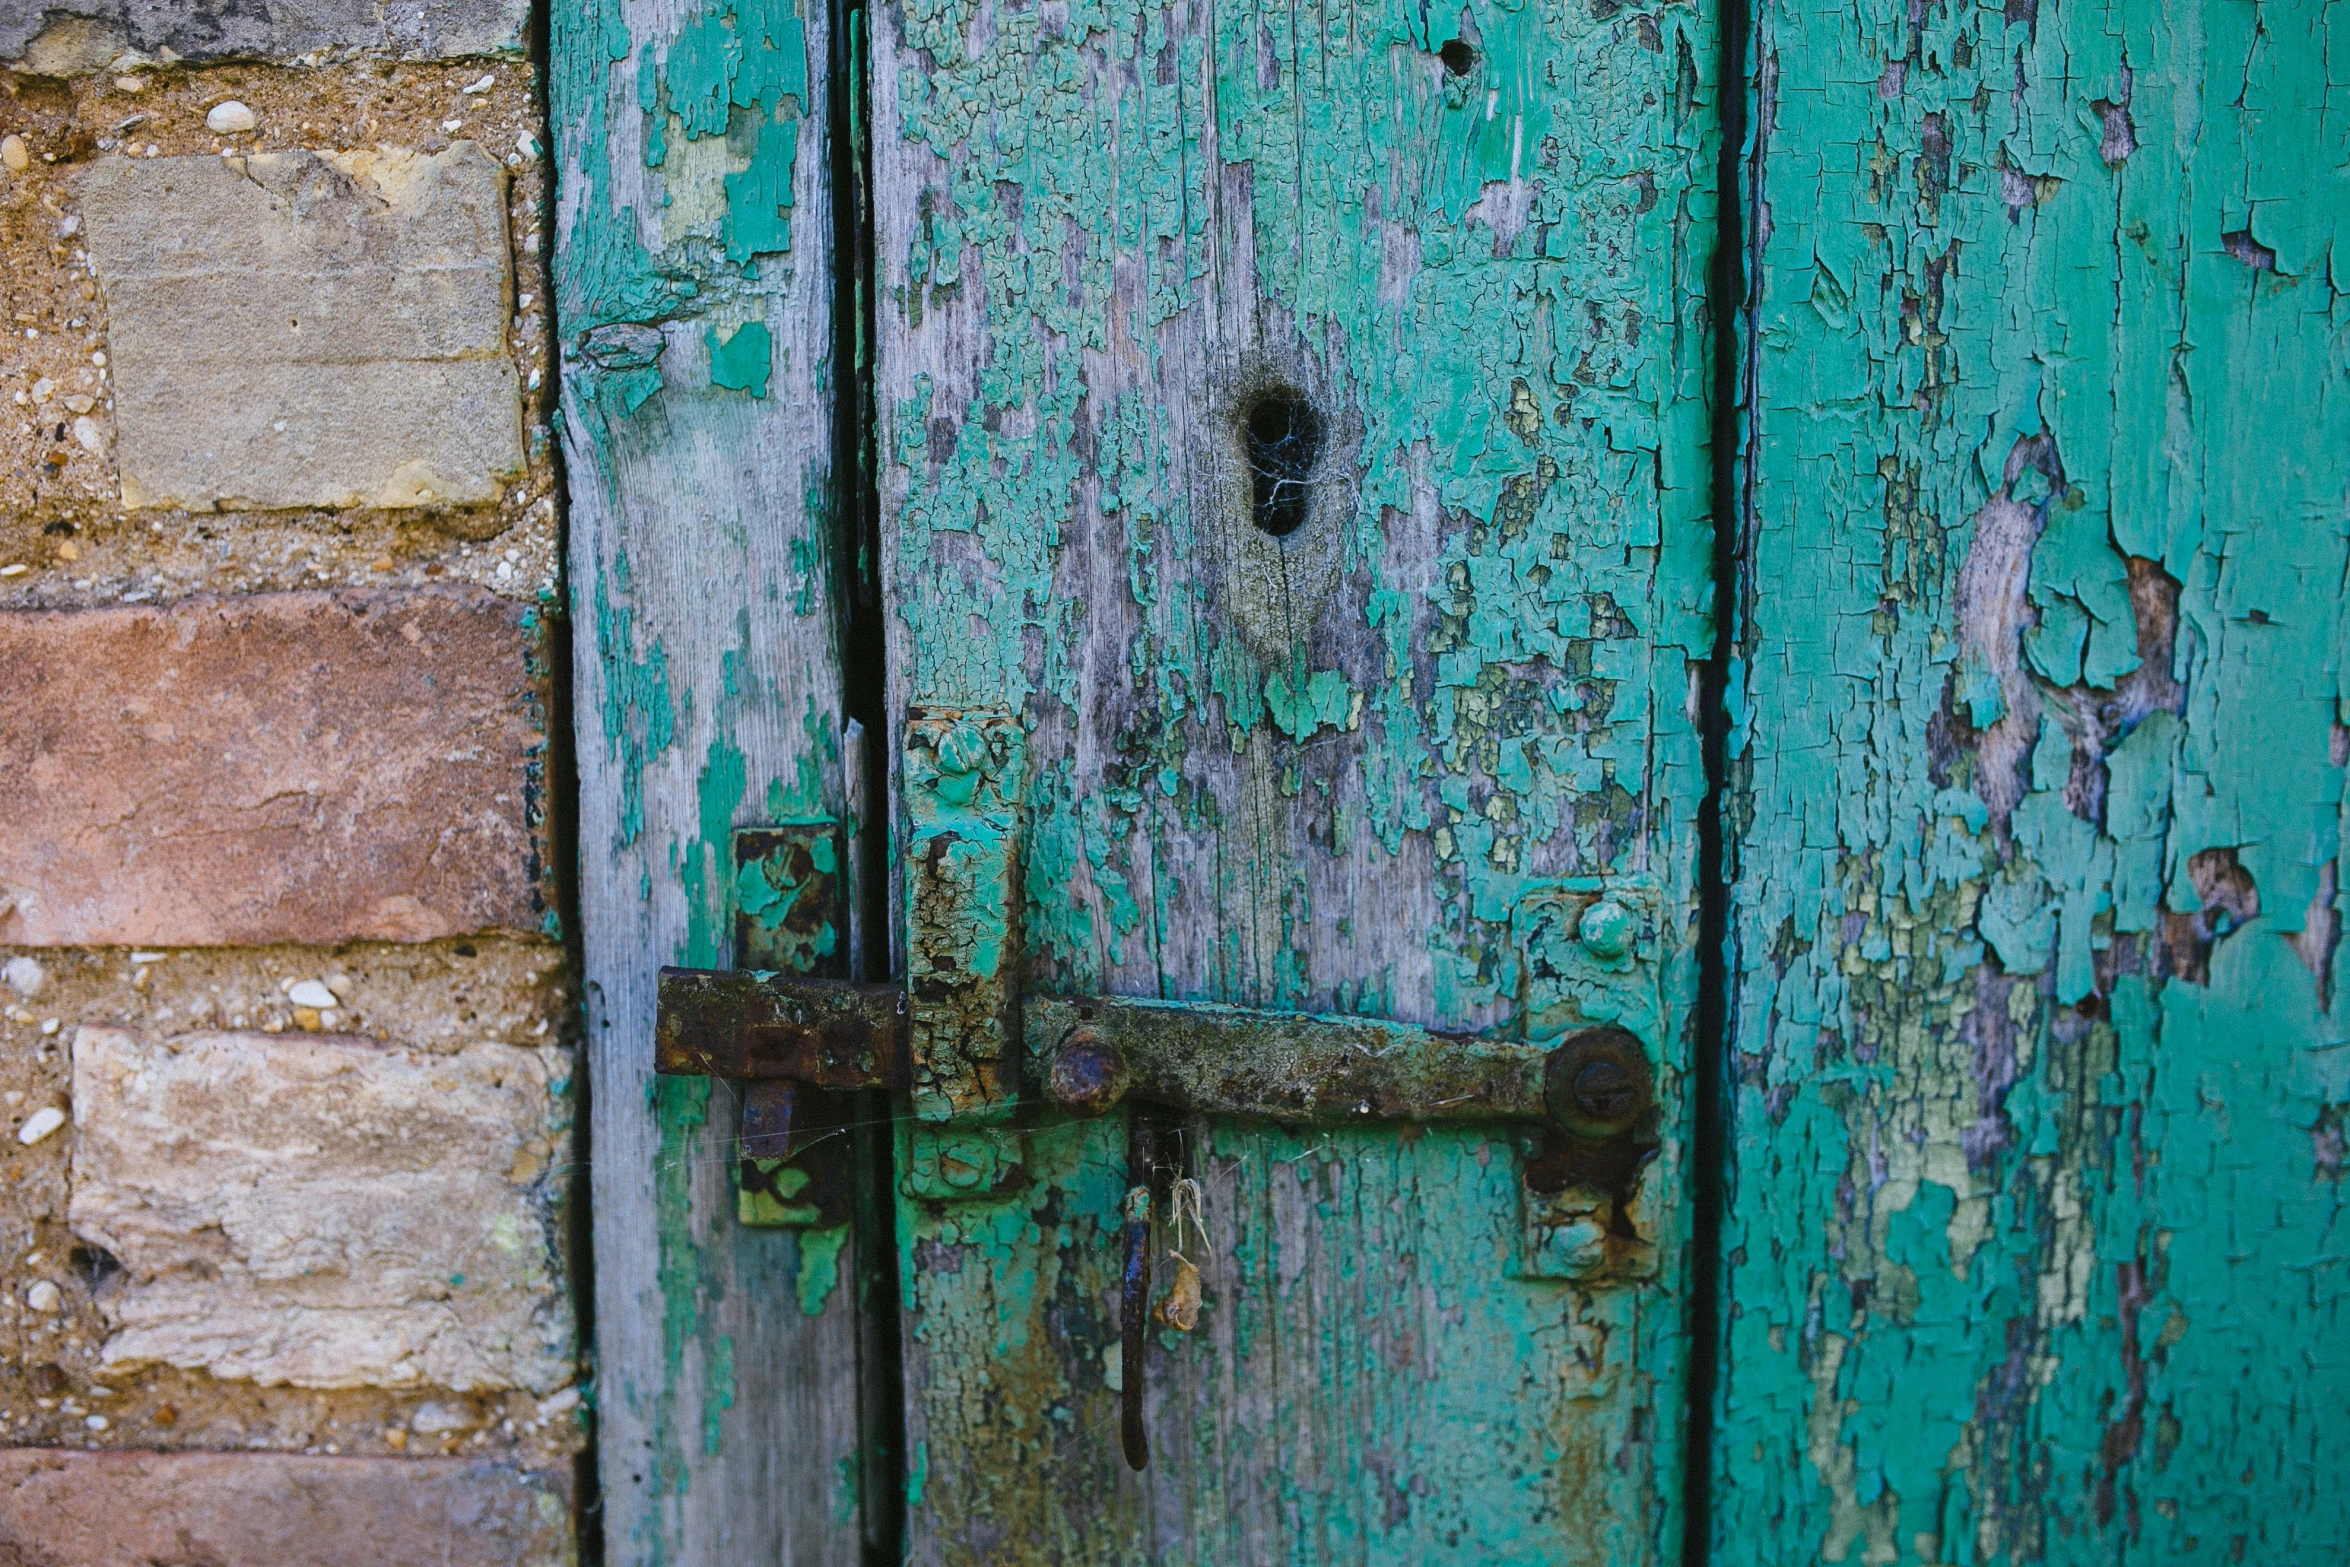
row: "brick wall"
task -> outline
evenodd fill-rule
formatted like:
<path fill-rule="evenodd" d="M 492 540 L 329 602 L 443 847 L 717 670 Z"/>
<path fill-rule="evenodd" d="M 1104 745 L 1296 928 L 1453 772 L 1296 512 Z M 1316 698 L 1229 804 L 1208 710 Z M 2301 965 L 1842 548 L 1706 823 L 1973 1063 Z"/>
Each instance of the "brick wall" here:
<path fill-rule="evenodd" d="M 0 1101 L 0 1562 L 557 1562 L 572 1558 L 572 1473 L 583 1439 L 564 1207 L 574 1161 L 574 1005 L 548 829 L 557 531 L 548 426 L 541 113 L 518 0 L 312 0 L 261 7 L 216 0 L 41 0 L 0 8 Z"/>

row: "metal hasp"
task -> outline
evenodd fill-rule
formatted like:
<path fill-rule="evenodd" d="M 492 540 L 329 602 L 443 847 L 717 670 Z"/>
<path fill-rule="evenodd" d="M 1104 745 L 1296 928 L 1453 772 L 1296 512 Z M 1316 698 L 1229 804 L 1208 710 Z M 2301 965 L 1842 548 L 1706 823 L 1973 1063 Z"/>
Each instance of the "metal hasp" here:
<path fill-rule="evenodd" d="M 983 1198 L 1016 1180 L 1023 1123 L 1048 1110 L 1094 1117 L 1118 1107 L 1308 1124 L 1356 1121 L 1505 1123 L 1524 1127 L 1519 1276 L 1594 1284 L 1648 1277 L 1658 1264 L 1642 1174 L 1661 1142 L 1650 1046 L 1661 1021 L 1652 959 L 1653 890 L 1636 881 L 1559 883 L 1524 898 L 1512 924 L 1528 955 L 1521 1017 L 1535 1041 L 1483 1038 L 1370 1018 L 1274 1012 L 1203 1002 L 1022 996 L 1013 982 L 1017 930 L 1009 912 L 1015 816 L 993 778 L 1006 759 L 994 727 L 963 719 L 932 725 L 909 772 L 935 797 L 919 818 L 921 854 L 910 876 L 915 976 L 904 989 L 781 972 L 664 969 L 659 978 L 656 1069 L 663 1073 L 910 1093 L 915 1115 L 903 1178 L 908 1195 L 937 1202 Z M 829 1184 L 812 1169 L 805 1189 L 754 1193 L 744 1209 L 782 1223 L 821 1199 Z"/>
<path fill-rule="evenodd" d="M 665 967 L 659 972 L 655 1040 L 657 1072 L 669 1075 L 695 1075 L 742 1081 L 790 1080 L 830 1089 L 902 1089 L 907 1086 L 906 1055 L 907 1005 L 903 989 L 762 970 L 712 971 Z"/>
<path fill-rule="evenodd" d="M 905 1092 L 915 1115 L 903 1178 L 908 1195 L 938 1201 L 978 1199 L 1013 1184 L 1022 1165 L 1022 1125 L 1047 1110 L 1094 1117 L 1126 1104 L 1142 1115 L 1201 1114 L 1299 1124 L 1357 1121 L 1513 1123 L 1525 1128 L 1522 1276 L 1593 1281 L 1642 1276 L 1655 1262 L 1638 1210 L 1642 1171 L 1660 1144 L 1650 1041 L 1662 1022 L 1653 960 L 1655 889 L 1637 878 L 1547 883 L 1521 898 L 1511 923 L 1525 960 L 1520 1019 L 1531 1040 L 1496 1039 L 1362 1017 L 1274 1012 L 1212 1003 L 1021 995 L 1018 902 L 1020 796 L 1025 741 L 1017 722 L 998 712 L 915 709 L 905 735 L 907 977 L 902 989 L 795 972 L 662 969 L 658 983 L 657 1071 L 832 1090 Z M 788 1146 L 798 1088 L 765 1090 L 758 1102 Z M 795 1215 L 823 1190 L 814 1184 L 760 1194 L 760 1211 Z"/>
<path fill-rule="evenodd" d="M 910 1194 L 941 1201 L 986 1195 L 1018 1162 L 1004 1152 L 1024 1108 L 1097 1116 L 1120 1106 L 1304 1124 L 1351 1121 L 1507 1123 L 1526 1128 L 1520 1276 L 1597 1283 L 1647 1277 L 1656 1267 L 1653 1225 L 1641 1214 L 1642 1174 L 1661 1143 L 1652 1067 L 1640 1038 L 1615 1023 L 1581 1028 L 1548 1045 L 1486 1039 L 1365 1018 L 1277 1013 L 1221 1005 L 1112 998 L 1014 998 L 1031 1097 L 981 1112 L 996 1124 L 956 1136 L 952 1125 L 923 1122 L 905 1178 Z M 659 979 L 656 1070 L 665 1073 L 904 1092 L 914 1082 L 909 997 L 900 989 L 776 973 L 662 969 Z"/>
<path fill-rule="evenodd" d="M 1615 1026 L 1583 1031 L 1554 1046 L 1492 1040 L 1372 1019 L 1271 1012 L 1205 1003 L 1029 997 L 1016 1000 L 1029 1080 L 1042 1090 L 1032 1101 L 1093 1116 L 1129 1100 L 1186 1111 L 1298 1124 L 1361 1119 L 1416 1122 L 1505 1121 L 1548 1126 L 1587 1141 L 1611 1141 L 1649 1107 L 1649 1072 L 1637 1041 Z M 656 1068 L 660 1073 L 758 1081 L 791 1080 L 828 1088 L 904 1090 L 914 1081 L 908 996 L 897 988 L 769 972 L 662 969 L 659 976 Z"/>
<path fill-rule="evenodd" d="M 1018 1100 L 1019 870 L 1020 791 L 1026 768 L 1026 734 L 1013 716 L 997 710 L 916 707 L 908 713 L 901 760 L 905 959 L 912 1111 L 902 1182 L 909 1196 L 938 1201 L 981 1198 L 1008 1186 L 1024 1161 L 1023 1139 L 1009 1122 Z"/>

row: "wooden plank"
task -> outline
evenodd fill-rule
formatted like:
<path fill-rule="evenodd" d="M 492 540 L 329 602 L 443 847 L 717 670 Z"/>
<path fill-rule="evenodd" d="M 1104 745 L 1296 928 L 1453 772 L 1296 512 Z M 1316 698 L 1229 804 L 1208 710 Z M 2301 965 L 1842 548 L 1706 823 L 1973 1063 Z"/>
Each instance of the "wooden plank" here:
<path fill-rule="evenodd" d="M 733 828 L 844 814 L 832 519 L 830 195 L 825 154 L 826 12 L 777 0 L 587 0 L 551 7 L 552 115 L 561 174 L 557 243 L 580 776 L 581 899 L 589 1008 L 599 1439 L 605 1545 L 612 1563 L 837 1563 L 857 1558 L 855 1333 L 844 1231 L 744 1228 L 734 1223 L 735 1090 L 703 1080 L 652 1080 L 655 970 L 663 963 L 724 964 L 733 923 Z"/>
<path fill-rule="evenodd" d="M 2338 1254 L 2349 1032 L 2337 946 L 2341 844 L 2350 305 L 2335 284 L 2350 217 L 2350 87 L 2336 68 L 2350 16 L 2343 4 L 1911 8 L 1774 0 L 1760 11 L 1751 579 L 1741 640 L 1737 1071 L 1728 1251 L 1729 1322 L 1714 1531 L 1723 1559 L 1906 1562 L 2319 1561 L 2350 1548 L 2332 1419 L 2350 1385 L 2350 1277 Z"/>
<path fill-rule="evenodd" d="M 1018 924 L 1032 989 L 1365 1014 L 1512 1037 L 1577 1016 L 1545 965 L 1574 934 L 1540 913 L 1573 876 L 1652 877 L 1660 980 L 1644 1025 L 1663 1062 L 1666 1148 L 1645 1179 L 1640 1220 L 1674 1262 L 1655 1283 L 1597 1286 L 1520 1279 L 1519 1145 L 1498 1128 L 1289 1132 L 1204 1120 L 1190 1131 L 1214 1240 L 1200 1331 L 1152 1334 L 1151 1469 L 1132 1477 L 1117 1456 L 1115 1345 L 1122 1118 L 1031 1127 L 1003 1197 L 904 1206 L 912 1555 L 917 1562 L 1654 1561 L 1677 1528 L 1683 1036 L 1693 984 L 1685 916 L 1702 784 L 1688 697 L 1708 639 L 1704 273 L 1711 230 L 1710 23 L 1693 9 L 1475 4 L 1440 16 L 1398 4 L 986 6 L 959 1 L 877 15 L 873 71 L 884 556 L 891 596 L 892 708 L 1013 712 L 1026 729 Z M 1288 472 L 1276 436 L 1312 419 L 1320 450 Z M 905 1131 L 903 1156 L 936 1158 L 953 1129 Z"/>

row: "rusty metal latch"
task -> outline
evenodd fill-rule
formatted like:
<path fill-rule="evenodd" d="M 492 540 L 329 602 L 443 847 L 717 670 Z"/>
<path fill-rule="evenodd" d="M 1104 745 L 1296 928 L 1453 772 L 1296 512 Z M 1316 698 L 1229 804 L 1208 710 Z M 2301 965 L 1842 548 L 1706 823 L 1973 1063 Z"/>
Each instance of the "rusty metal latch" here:
<path fill-rule="evenodd" d="M 838 858 L 824 823 L 737 835 L 759 878 L 737 878 L 785 914 L 738 931 L 738 958 L 774 967 L 659 971 L 656 1070 L 744 1082 L 740 1206 L 746 1224 L 843 1223 L 846 1179 L 823 1163 L 839 1142 L 799 1123 L 825 1091 L 890 1091 L 911 1107 L 901 1184 L 909 1196 L 934 1201 L 980 1198 L 1019 1184 L 1025 1126 L 1043 1112 L 1095 1116 L 1128 1107 L 1128 1187 L 1120 1209 L 1120 1449 L 1136 1470 L 1150 1461 L 1143 1412 L 1153 1229 L 1183 1177 L 1183 1113 L 1289 1122 L 1500 1122 L 1525 1126 L 1519 1276 L 1597 1282 L 1638 1277 L 1654 1265 L 1640 1209 L 1643 1170 L 1662 1143 L 1651 1049 L 1661 1029 L 1650 889 L 1636 882 L 1566 881 L 1537 884 L 1510 911 L 1511 934 L 1523 963 L 1520 1020 L 1532 1039 L 1495 1039 L 1364 1017 L 1276 1012 L 1213 1003 L 1023 995 L 1019 987 L 1019 841 L 1024 735 L 1009 715 L 917 709 L 908 719 L 904 759 L 905 984 L 864 984 L 837 977 Z"/>
<path fill-rule="evenodd" d="M 656 1036 L 657 1071 L 826 1090 L 882 1090 L 909 1096 L 914 1133 L 903 1181 L 910 1196 L 940 1201 L 981 1197 L 1017 1183 L 1023 1123 L 1044 1110 L 1097 1116 L 1119 1105 L 1293 1123 L 1367 1121 L 1516 1123 L 1532 1130 L 1526 1159 L 1525 1277 L 1635 1277 L 1647 1264 L 1633 1207 L 1640 1172 L 1659 1144 L 1652 1050 L 1660 1032 L 1652 889 L 1640 881 L 1563 880 L 1532 887 L 1509 917 L 1526 968 L 1521 1013 L 1529 1039 L 1495 1039 L 1370 1018 L 1278 1012 L 1210 1003 L 1024 995 L 1018 989 L 1018 858 L 1024 735 L 1007 714 L 918 709 L 909 716 L 904 749 L 907 980 L 902 986 L 761 969 L 660 971 Z M 793 1095 L 756 1088 L 757 1134 L 774 1148 L 793 1148 Z M 800 1193 L 775 1192 L 779 1214 L 808 1205 Z"/>
<path fill-rule="evenodd" d="M 1561 1122 L 1552 1107 L 1578 1091 L 1554 1084 L 1553 1062 L 1563 1048 L 1445 1033 L 1377 1019 L 1274 1012 L 1214 1004 L 1115 998 L 1023 997 L 1018 1005 L 1026 1081 L 1041 1091 L 1032 1100 L 1097 1115 L 1129 1099 L 1187 1111 L 1300 1123 L 1352 1120 Z M 828 1088 L 905 1090 L 914 1080 L 911 1009 L 904 989 L 780 973 L 663 968 L 658 978 L 657 1071 L 749 1081 L 791 1080 Z M 1596 1124 L 1590 1110 L 1567 1111 L 1578 1127 Z"/>

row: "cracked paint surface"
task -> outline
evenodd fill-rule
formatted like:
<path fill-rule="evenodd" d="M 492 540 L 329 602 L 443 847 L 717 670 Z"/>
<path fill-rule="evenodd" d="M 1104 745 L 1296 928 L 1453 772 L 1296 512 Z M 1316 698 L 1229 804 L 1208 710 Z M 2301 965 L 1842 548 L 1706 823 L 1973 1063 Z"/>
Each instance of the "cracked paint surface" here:
<path fill-rule="evenodd" d="M 855 1454 L 854 1337 L 837 1233 L 737 1227 L 736 1097 L 730 1086 L 651 1075 L 655 967 L 727 965 L 739 913 L 758 921 L 773 890 L 737 875 L 734 830 L 842 815 L 831 491 L 829 189 L 819 136 L 826 14 L 791 0 L 582 0 L 549 8 L 552 149 L 559 162 L 557 271 L 580 716 L 581 884 L 593 1078 L 601 1480 L 607 1552 L 615 1563 L 846 1559 L 857 1551 L 856 1518 L 842 1518 L 835 1478 Z"/>
<path fill-rule="evenodd" d="M 2350 513 L 2350 308 L 2336 288 L 2350 203 L 2350 7 L 2335 3 L 2081 7 L 2013 0 L 2000 6 L 1761 7 L 1746 558 L 1733 694 L 1736 1026 L 1715 1545 L 1724 1560 L 1928 1563 L 2321 1561 L 2350 1547 L 2332 1417 L 2350 1383 L 2340 1151 L 2350 1040 L 2337 982 Z"/>
<path fill-rule="evenodd" d="M 1377 1015 L 1542 1038 L 1527 997 L 1549 981 L 1529 910 L 1590 879 L 1652 877 L 1685 910 L 1702 784 L 1688 698 L 1708 641 L 1704 267 L 1712 235 L 1708 20 L 1690 6 L 1254 7 L 914 0 L 878 15 L 874 62 L 885 563 L 892 608 L 892 708 L 1001 709 L 1027 730 L 1018 917 L 1029 988 Z M 1680 1303 L 1671 1283 L 1592 1290 L 1516 1277 L 1522 1151 L 1502 1135 L 1455 1129 L 1289 1132 L 1204 1122 L 1193 1147 L 1220 1237 L 1199 1335 L 1153 1348 L 1154 1466 L 1138 1481 L 1115 1458 L 1111 1357 L 1125 1133 L 1119 1120 L 1031 1128 L 1002 1197 L 903 1206 L 914 1559 L 1060 1562 L 1649 1561 L 1675 1526 Z M 1662 1063 L 1668 1147 L 1650 1176 L 1663 1243 L 1680 1246 L 1679 1112 L 1692 931 L 1666 921 L 1646 1004 L 1619 1000 Z M 1269 398 L 1310 406 L 1320 438 L 1295 531 L 1259 531 L 1242 428 Z"/>

